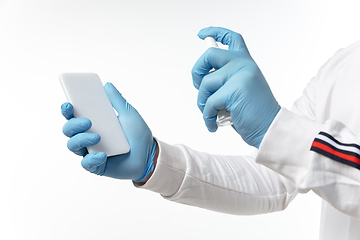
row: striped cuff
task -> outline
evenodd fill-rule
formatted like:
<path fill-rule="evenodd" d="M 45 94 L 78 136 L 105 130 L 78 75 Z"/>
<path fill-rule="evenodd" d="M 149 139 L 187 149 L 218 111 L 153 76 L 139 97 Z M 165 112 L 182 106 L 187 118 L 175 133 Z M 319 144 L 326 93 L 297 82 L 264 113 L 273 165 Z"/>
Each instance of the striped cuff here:
<path fill-rule="evenodd" d="M 316 137 L 313 142 L 310 150 L 327 157 L 338 162 L 351 166 L 360 170 L 360 147 L 356 144 L 342 143 L 329 134 L 324 132 L 320 132 Z"/>

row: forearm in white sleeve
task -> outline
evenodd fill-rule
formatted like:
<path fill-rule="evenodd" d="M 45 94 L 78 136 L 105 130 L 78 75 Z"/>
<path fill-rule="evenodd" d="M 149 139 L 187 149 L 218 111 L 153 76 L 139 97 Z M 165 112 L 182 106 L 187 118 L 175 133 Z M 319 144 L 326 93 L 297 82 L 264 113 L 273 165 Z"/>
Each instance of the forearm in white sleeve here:
<path fill-rule="evenodd" d="M 360 146 L 360 114 L 357 109 L 360 98 L 358 91 L 360 84 L 360 71 L 358 65 L 360 61 L 360 42 L 337 52 L 320 70 L 318 74 L 308 85 L 301 98 L 295 102 L 292 111 L 282 109 L 274 120 L 262 142 L 255 162 L 265 166 L 284 176 L 294 182 L 297 190 L 301 193 L 305 193 L 311 190 L 340 211 L 353 217 L 360 219 Z"/>
<path fill-rule="evenodd" d="M 244 215 L 265 213 L 282 210 L 287 206 L 297 193 L 292 183 L 271 170 L 254 162 L 255 156 L 222 156 L 199 152 L 182 145 L 170 145 L 158 140 L 160 151 L 156 168 L 152 176 L 142 188 L 148 189 L 159 193 L 166 199 L 180 203 L 186 204 L 224 213 Z"/>

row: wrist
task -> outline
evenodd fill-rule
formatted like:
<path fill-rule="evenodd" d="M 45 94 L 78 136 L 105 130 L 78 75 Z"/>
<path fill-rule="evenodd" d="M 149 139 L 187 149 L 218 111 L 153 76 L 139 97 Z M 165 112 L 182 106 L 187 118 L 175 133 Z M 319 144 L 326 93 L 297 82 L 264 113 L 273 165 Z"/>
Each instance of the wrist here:
<path fill-rule="evenodd" d="M 143 179 L 139 179 L 138 181 L 133 180 L 133 181 L 137 186 L 141 186 L 145 184 L 151 177 L 155 169 L 157 164 L 157 160 L 159 153 L 159 148 L 157 143 L 155 139 L 154 140 L 153 150 L 150 158 L 150 160 L 149 158 L 150 164 L 147 164 L 147 168 L 149 168 L 151 164 L 152 165 L 151 170 L 147 175 L 146 177 L 143 177 Z"/>
<path fill-rule="evenodd" d="M 258 144 L 255 144 L 254 147 L 256 147 L 258 150 L 260 146 L 262 142 L 262 141 L 270 127 L 277 115 L 281 109 L 281 105 L 280 107 L 279 103 L 272 113 L 269 118 L 269 120 L 266 125 L 264 129 L 263 128 L 263 132 L 259 141 Z"/>

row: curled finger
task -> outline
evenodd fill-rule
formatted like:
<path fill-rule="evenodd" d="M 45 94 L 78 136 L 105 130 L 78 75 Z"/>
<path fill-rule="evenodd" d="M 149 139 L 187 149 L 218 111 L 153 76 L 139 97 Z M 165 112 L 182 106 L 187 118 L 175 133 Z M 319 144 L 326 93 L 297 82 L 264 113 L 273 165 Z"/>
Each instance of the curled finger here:
<path fill-rule="evenodd" d="M 76 135 L 68 140 L 67 145 L 68 149 L 78 155 L 83 156 L 87 154 L 87 150 L 86 147 L 89 147 L 94 145 L 101 141 L 99 140 L 101 139 L 99 135 L 95 133 L 80 133 Z"/>

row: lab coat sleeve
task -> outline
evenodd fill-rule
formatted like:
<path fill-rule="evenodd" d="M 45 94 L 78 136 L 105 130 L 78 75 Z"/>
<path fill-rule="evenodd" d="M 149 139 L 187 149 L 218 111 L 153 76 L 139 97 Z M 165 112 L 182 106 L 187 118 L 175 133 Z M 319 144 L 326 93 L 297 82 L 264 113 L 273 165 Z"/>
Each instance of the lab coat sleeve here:
<path fill-rule="evenodd" d="M 291 182 L 265 167 L 255 163 L 255 158 L 256 152 L 251 156 L 226 156 L 214 155 L 193 150 L 183 145 L 170 145 L 158 140 L 160 151 L 156 167 L 152 176 L 142 188 L 154 191 L 161 194 L 165 199 L 189 205 L 196 206 L 210 210 L 231 214 L 247 215 L 258 214 L 283 210 L 296 195 L 297 191 Z"/>
<path fill-rule="evenodd" d="M 334 89 L 337 85 L 334 78 L 345 79 L 339 75 L 339 71 L 333 72 L 337 69 L 346 67 L 346 62 L 350 53 L 346 53 L 346 50 L 341 50 L 320 69 L 317 75 L 307 86 L 302 96 L 294 103 L 292 111 L 283 108 L 272 123 L 261 144 L 256 158 L 256 162 L 269 168 L 285 177 L 293 182 L 300 193 L 305 193 L 311 190 L 340 211 L 353 217 L 360 219 L 360 189 L 359 152 L 360 136 L 351 131 L 345 124 L 338 120 L 322 116 L 336 116 L 334 104 L 347 104 L 332 100 L 336 98 Z M 318 98 L 321 94 L 329 100 L 321 102 Z M 355 118 L 350 113 L 348 118 Z M 343 109 L 343 105 L 337 109 Z M 359 76 L 353 78 L 358 80 Z M 328 93 L 326 89 L 331 89 Z"/>

